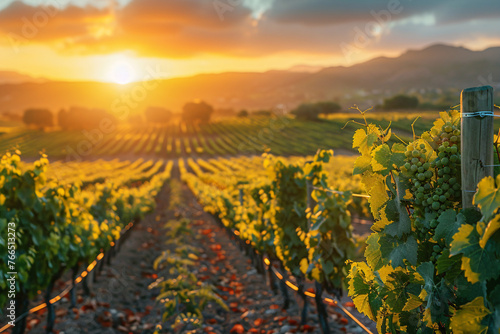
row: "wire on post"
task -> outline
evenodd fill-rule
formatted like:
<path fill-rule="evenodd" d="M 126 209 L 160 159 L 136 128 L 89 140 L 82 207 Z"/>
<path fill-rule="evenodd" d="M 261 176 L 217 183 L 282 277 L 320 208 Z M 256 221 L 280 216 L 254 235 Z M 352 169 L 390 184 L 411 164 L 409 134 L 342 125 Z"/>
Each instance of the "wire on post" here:
<path fill-rule="evenodd" d="M 66 282 L 66 288 L 59 294 L 50 300 L 49 303 L 52 305 L 56 303 L 61 300 L 64 296 L 70 292 L 70 291 L 75 285 L 80 283 L 95 267 L 97 263 L 104 257 L 104 253 L 100 252 L 94 261 L 74 280 Z M 43 309 L 47 307 L 47 303 L 44 302 L 32 308 L 28 311 L 21 315 L 16 318 L 15 323 L 21 320 L 27 316 Z M 131 222 L 122 230 L 119 237 L 115 241 L 119 240 L 123 235 L 131 229 L 134 224 L 135 223 Z M 12 327 L 9 323 L 0 328 L 0 333 L 1 333 Z M 113 246 L 115 242 L 111 241 L 110 245 Z"/>
<path fill-rule="evenodd" d="M 328 304 L 333 305 L 340 307 L 342 311 L 367 333 L 369 334 L 373 334 L 364 324 L 351 313 L 343 306 L 341 304 L 336 298 L 330 297 L 326 297 L 322 299 Z M 282 274 L 275 268 L 271 266 L 273 272 L 279 280 L 283 280 L 284 278 Z M 297 291 L 298 287 L 288 280 L 286 280 L 286 285 L 290 287 L 292 290 Z M 316 296 L 316 294 L 308 291 L 304 294 L 307 296 L 314 299 Z M 266 257 L 264 260 L 267 264 L 269 261 Z"/>
<path fill-rule="evenodd" d="M 486 116 L 493 117 L 500 117 L 500 115 L 496 115 L 492 112 L 494 111 L 478 111 L 474 112 L 464 112 L 460 115 L 463 117 L 488 117 Z"/>
<path fill-rule="evenodd" d="M 324 191 L 341 195 L 345 194 L 345 192 L 336 190 L 334 190 L 327 188 L 313 187 L 313 189 L 321 191 Z M 371 196 L 369 195 L 352 193 L 351 196 L 353 197 L 370 198 Z"/>

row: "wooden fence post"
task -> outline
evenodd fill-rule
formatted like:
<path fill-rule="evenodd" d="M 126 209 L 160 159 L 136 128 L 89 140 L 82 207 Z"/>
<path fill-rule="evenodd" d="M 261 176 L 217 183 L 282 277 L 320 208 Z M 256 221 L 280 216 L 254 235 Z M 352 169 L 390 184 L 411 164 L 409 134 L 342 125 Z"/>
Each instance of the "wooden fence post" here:
<path fill-rule="evenodd" d="M 463 209 L 473 207 L 472 200 L 479 181 L 486 176 L 493 176 L 493 117 L 489 116 L 482 117 L 480 116 L 466 117 L 469 113 L 482 112 L 489 112 L 493 113 L 493 88 L 488 86 L 470 88 L 463 90 L 461 94 L 461 163 L 462 185 L 462 193 Z"/>
<path fill-rule="evenodd" d="M 244 196 L 243 189 L 241 188 L 237 189 L 239 190 L 239 201 L 241 206 L 243 206 Z"/>

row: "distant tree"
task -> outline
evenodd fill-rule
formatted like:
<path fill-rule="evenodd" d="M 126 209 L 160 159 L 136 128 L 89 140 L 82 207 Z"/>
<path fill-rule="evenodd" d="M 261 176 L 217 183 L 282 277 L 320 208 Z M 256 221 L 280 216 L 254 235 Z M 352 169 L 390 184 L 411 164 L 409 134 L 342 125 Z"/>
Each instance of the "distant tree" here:
<path fill-rule="evenodd" d="M 215 109 L 210 105 L 203 101 L 199 102 L 190 102 L 184 105 L 182 115 L 182 120 L 186 123 L 208 123 Z"/>
<path fill-rule="evenodd" d="M 222 108 L 214 110 L 214 115 L 218 116 L 222 116 L 233 117 L 237 114 L 235 110 L 231 108 Z"/>
<path fill-rule="evenodd" d="M 319 119 L 319 115 L 321 111 L 320 107 L 316 104 L 306 103 L 308 104 L 302 104 L 291 112 L 291 114 L 295 115 L 296 119 L 303 120 L 315 121 Z"/>
<path fill-rule="evenodd" d="M 27 125 L 31 125 L 40 128 L 50 127 L 54 125 L 53 118 L 53 114 L 49 110 L 45 109 L 29 109 L 24 112 L 22 120 Z"/>
<path fill-rule="evenodd" d="M 450 93 L 443 93 L 437 100 L 434 104 L 438 107 L 437 110 L 449 109 L 450 108 L 457 104 L 457 100 L 455 95 Z"/>
<path fill-rule="evenodd" d="M 414 109 L 418 107 L 419 103 L 419 101 L 417 97 L 405 95 L 401 94 L 402 95 L 397 95 L 391 98 L 385 99 L 384 100 L 383 109 L 387 110 L 404 109 Z"/>
<path fill-rule="evenodd" d="M 237 115 L 239 117 L 248 117 L 249 114 L 247 110 L 240 110 Z"/>
<path fill-rule="evenodd" d="M 252 114 L 256 116 L 258 116 L 271 117 L 273 113 L 271 111 L 267 110 L 259 110 L 252 113 Z"/>
<path fill-rule="evenodd" d="M 70 123 L 69 116 L 69 112 L 63 109 L 62 109 L 58 112 L 57 117 L 57 122 L 58 126 L 64 129 L 66 129 L 69 127 Z"/>
<path fill-rule="evenodd" d="M 139 114 L 133 114 L 128 117 L 127 122 L 132 125 L 141 125 L 144 123 L 144 119 L 143 115 Z"/>
<path fill-rule="evenodd" d="M 167 109 L 160 107 L 148 107 L 145 112 L 145 116 L 147 121 L 153 123 L 167 123 L 171 122 L 172 112 Z"/>
<path fill-rule="evenodd" d="M 89 130 L 99 128 L 100 124 L 102 120 L 107 119 L 116 124 L 116 118 L 112 115 L 108 113 L 104 110 L 98 109 L 90 109 L 79 107 L 71 107 L 68 111 L 62 110 L 58 113 L 58 123 L 60 127 L 66 130 L 81 130 L 85 129 Z"/>
<path fill-rule="evenodd" d="M 342 109 L 342 107 L 337 103 L 335 102 L 325 101 L 323 102 L 319 102 L 315 104 L 319 107 L 321 115 L 322 114 L 332 114 L 340 112 Z"/>
<path fill-rule="evenodd" d="M 4 111 L 3 113 L 2 111 L 1 117 L 3 120 L 8 121 L 18 122 L 22 121 L 22 115 L 20 115 L 20 114 L 8 111 Z"/>

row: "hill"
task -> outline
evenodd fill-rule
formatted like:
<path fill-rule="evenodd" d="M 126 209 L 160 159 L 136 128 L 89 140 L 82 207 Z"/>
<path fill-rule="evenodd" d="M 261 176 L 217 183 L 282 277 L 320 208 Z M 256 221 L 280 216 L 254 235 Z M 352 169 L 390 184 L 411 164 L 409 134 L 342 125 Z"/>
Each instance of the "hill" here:
<path fill-rule="evenodd" d="M 24 74 L 12 71 L 0 71 L 0 84 L 19 84 L 29 82 L 35 82 L 40 83 L 48 81 L 42 78 L 37 78 Z"/>
<path fill-rule="evenodd" d="M 398 93 L 406 93 L 425 92 L 438 93 L 445 90 L 460 90 L 468 87 L 488 84 L 500 87 L 494 80 L 500 77 L 500 47 L 491 48 L 481 51 L 473 51 L 465 48 L 445 45 L 435 45 L 419 50 L 410 50 L 395 58 L 379 57 L 366 62 L 348 67 L 339 66 L 324 68 L 312 73 L 304 70 L 272 71 L 262 73 L 248 72 L 233 72 L 214 74 L 205 74 L 159 81 L 154 89 L 145 89 L 143 83 L 135 83 L 123 86 L 107 83 L 85 82 L 32 82 L 17 84 L 0 84 L 0 112 L 5 111 L 19 112 L 30 107 L 44 107 L 55 111 L 63 107 L 76 106 L 141 111 L 148 106 L 164 106 L 178 112 L 185 102 L 197 98 L 205 100 L 218 108 L 253 109 L 267 108 L 279 104 L 295 105 L 304 101 L 334 99 L 346 103 L 376 103 L 366 96 L 380 98 Z"/>

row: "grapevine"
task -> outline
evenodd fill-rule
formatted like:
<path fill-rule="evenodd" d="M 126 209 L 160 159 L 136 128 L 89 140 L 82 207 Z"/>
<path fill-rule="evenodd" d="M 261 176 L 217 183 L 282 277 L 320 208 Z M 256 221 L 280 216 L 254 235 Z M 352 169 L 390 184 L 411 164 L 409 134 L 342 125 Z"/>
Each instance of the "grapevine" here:
<path fill-rule="evenodd" d="M 154 197 L 170 174 L 172 163 L 168 164 L 164 171 L 149 176 L 140 187 L 131 188 L 123 187 L 127 182 L 126 177 L 112 178 L 105 183 L 90 182 L 83 191 L 81 183 L 60 182 L 56 177 L 56 169 L 51 168 L 47 157 L 43 156 L 31 166 L 21 163 L 20 152 L 4 154 L 0 161 L 0 244 L 6 244 L 7 229 L 8 223 L 15 221 L 17 250 L 16 269 L 18 278 L 16 286 L 16 298 L 20 300 L 18 314 L 24 313 L 28 300 L 35 297 L 38 291 L 46 288 L 67 270 L 76 266 L 89 263 L 102 251 L 109 249 L 112 241 L 118 238 L 122 228 L 132 220 L 141 218 L 154 207 Z M 7 251 L 0 262 L 0 289 L 6 289 L 7 273 L 11 271 L 8 267 Z M 0 308 L 7 302 L 7 294 L 1 294 L 0 299 Z M 74 173 L 80 169 L 64 169 L 67 174 Z"/>
<path fill-rule="evenodd" d="M 312 198 L 317 204 L 313 207 L 308 209 L 307 216 L 310 222 L 308 231 L 300 231 L 309 251 L 308 257 L 301 260 L 301 270 L 309 278 L 321 283 L 328 292 L 341 296 L 344 280 L 347 275 L 347 269 L 344 263 L 355 255 L 355 248 L 351 222 L 351 214 L 347 209 L 350 198 L 349 192 L 342 195 L 329 193 L 323 189 L 327 188 L 328 174 L 323 169 L 324 165 L 329 162 L 333 155 L 333 151 L 319 151 L 310 163 L 306 164 L 304 171 L 308 180 L 313 187 Z"/>
<path fill-rule="evenodd" d="M 279 260 L 283 266 L 297 278 L 299 294 L 303 295 L 303 279 L 307 277 L 318 282 L 318 296 L 323 287 L 329 292 L 337 295 L 341 294 L 347 272 L 345 261 L 355 253 L 355 244 L 352 232 L 351 217 L 348 207 L 353 207 L 348 180 L 344 177 L 352 165 L 352 159 L 337 158 L 333 159 L 331 151 L 320 151 L 312 158 L 295 158 L 291 159 L 265 154 L 263 159 L 249 158 L 242 158 L 230 164 L 222 159 L 209 165 L 205 162 L 188 160 L 188 165 L 194 173 L 189 173 L 183 160 L 179 161 L 181 176 L 203 205 L 206 211 L 217 216 L 228 229 L 234 229 L 239 238 L 262 254 L 267 254 L 270 258 Z M 306 184 L 309 180 L 315 188 L 311 193 L 316 204 L 308 208 Z M 332 193 L 326 188 L 331 187 L 330 176 L 335 183 L 335 188 L 346 190 L 343 194 Z M 359 207 L 364 211 L 364 205 L 360 202 Z M 231 165 L 231 170 L 227 169 L 226 165 Z M 200 166 L 208 172 L 201 171 Z M 335 167 L 340 163 L 342 168 Z M 332 170 L 340 174 L 332 174 Z M 255 165 L 260 162 L 262 167 Z"/>
<path fill-rule="evenodd" d="M 360 174 L 370 197 L 370 206 L 376 220 L 372 228 L 374 232 L 368 239 L 365 254 L 366 262 L 353 262 L 349 275 L 349 293 L 358 309 L 377 322 L 378 331 L 385 333 L 498 333 L 500 326 L 500 302 L 499 297 L 500 269 L 500 224 L 498 186 L 491 177 L 480 181 L 474 200 L 481 212 L 471 209 L 461 210 L 460 161 L 460 116 L 458 111 L 442 112 L 433 128 L 407 145 L 395 144 L 390 148 L 387 144 L 391 129 L 381 129 L 365 122 L 365 128 L 355 131 L 353 145 L 362 154 L 355 163 L 354 174 Z"/>

